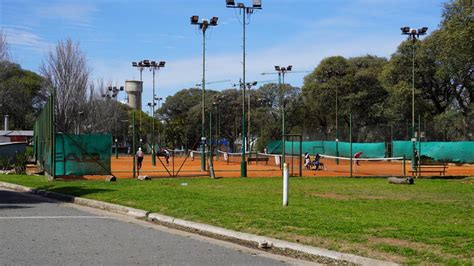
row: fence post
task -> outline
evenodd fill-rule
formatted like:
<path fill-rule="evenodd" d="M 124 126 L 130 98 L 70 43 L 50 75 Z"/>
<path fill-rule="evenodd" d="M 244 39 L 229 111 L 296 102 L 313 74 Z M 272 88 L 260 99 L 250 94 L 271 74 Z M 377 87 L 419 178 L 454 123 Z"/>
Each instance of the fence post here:
<path fill-rule="evenodd" d="M 288 164 L 284 162 L 283 167 L 283 206 L 288 206 L 288 198 L 289 182 L 288 178 L 289 178 L 288 168 Z"/>
<path fill-rule="evenodd" d="M 133 176 L 134 180 L 136 177 L 136 155 L 135 157 L 136 152 L 135 129 L 135 114 L 136 113 L 132 112 L 132 147 L 133 165 Z"/>
<path fill-rule="evenodd" d="M 55 174 L 56 166 L 56 147 L 55 143 L 56 139 L 55 134 L 56 130 L 55 123 L 55 93 L 56 95 L 55 90 L 54 88 L 53 91 L 51 98 L 50 111 L 50 121 L 51 141 L 51 166 L 50 164 L 51 172 L 51 177 L 53 181 L 56 177 L 56 172 Z"/>
<path fill-rule="evenodd" d="M 406 157 L 404 153 L 403 156 L 403 177 L 406 178 Z"/>
<path fill-rule="evenodd" d="M 352 113 L 350 113 L 349 120 L 350 124 L 349 122 L 350 141 L 350 176 L 352 179 L 353 175 L 353 158 L 352 141 Z"/>

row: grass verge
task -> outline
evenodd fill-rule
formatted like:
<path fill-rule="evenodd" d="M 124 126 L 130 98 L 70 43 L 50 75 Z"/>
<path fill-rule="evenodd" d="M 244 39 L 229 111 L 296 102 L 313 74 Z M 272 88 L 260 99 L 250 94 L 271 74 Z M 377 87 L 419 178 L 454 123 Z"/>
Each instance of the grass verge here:
<path fill-rule="evenodd" d="M 0 180 L 36 188 L 119 204 L 244 232 L 252 233 L 359 255 L 411 264 L 416 263 L 471 264 L 474 253 L 474 211 L 474 178 L 458 180 L 416 180 L 415 185 L 389 185 L 385 179 L 313 178 L 291 178 L 290 183 L 289 207 L 282 207 L 282 178 L 245 178 L 219 179 L 199 178 L 159 179 L 143 182 L 132 180 L 120 180 L 112 183 L 101 181 L 48 182 L 45 177 L 9 175 L 0 175 Z"/>

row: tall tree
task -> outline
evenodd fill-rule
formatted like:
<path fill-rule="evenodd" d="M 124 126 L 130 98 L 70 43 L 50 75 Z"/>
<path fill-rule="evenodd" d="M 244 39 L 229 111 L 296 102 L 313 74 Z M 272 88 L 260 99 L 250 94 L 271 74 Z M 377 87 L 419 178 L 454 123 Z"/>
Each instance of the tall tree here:
<path fill-rule="evenodd" d="M 10 129 L 32 129 L 36 113 L 41 109 L 44 98 L 41 92 L 43 79 L 35 73 L 30 71 L 24 70 L 18 65 L 5 60 L 6 61 L 0 61 L 0 115 L 9 115 L 10 119 Z"/>
<path fill-rule="evenodd" d="M 474 139 L 473 133 L 474 129 L 474 105 L 473 101 L 474 95 L 474 19 L 473 15 L 474 13 L 472 1 L 452 0 L 445 4 L 440 27 L 439 32 L 442 48 L 439 59 L 442 63 L 442 71 L 449 74 L 451 87 L 454 87 L 455 108 L 458 108 L 463 118 L 464 135 L 470 139 Z"/>
<path fill-rule="evenodd" d="M 312 73 L 305 77 L 303 89 L 303 99 L 309 116 L 308 126 L 311 130 L 312 134 L 311 138 L 328 139 L 336 137 L 336 112 L 337 114 L 338 126 L 340 138 L 344 139 L 348 139 L 349 113 L 352 113 L 354 118 L 354 129 L 355 137 L 361 141 L 372 140 L 376 134 L 371 134 L 365 130 L 365 132 L 360 131 L 369 126 L 385 121 L 384 120 L 382 111 L 387 93 L 383 88 L 378 78 L 379 71 L 386 63 L 386 59 L 368 55 L 366 56 L 346 59 L 340 56 L 336 56 L 325 58 Z M 357 134 L 360 132 L 365 134 Z"/>
<path fill-rule="evenodd" d="M 54 50 L 49 53 L 46 61 L 41 64 L 40 71 L 46 82 L 46 88 L 51 92 L 54 88 L 56 92 L 55 105 L 55 109 L 56 123 L 60 131 L 72 133 L 83 118 L 79 115 L 88 112 L 84 105 L 87 101 L 87 92 L 89 75 L 90 71 L 86 63 L 86 58 L 84 54 L 81 50 L 78 44 L 69 39 L 68 40 L 59 42 Z"/>
<path fill-rule="evenodd" d="M 5 33 L 0 28 L 0 62 L 3 61 L 8 61 L 10 56 L 9 55 L 7 38 Z"/>
<path fill-rule="evenodd" d="M 471 17 L 472 7 L 459 0 L 446 2 L 440 29 L 433 31 L 431 35 L 421 41 L 414 42 L 406 41 L 402 42 L 382 72 L 381 79 L 389 95 L 387 114 L 391 119 L 401 121 L 411 119 L 411 93 L 413 47 L 415 51 L 415 113 L 420 114 L 426 119 L 433 120 L 441 125 L 434 125 L 432 131 L 437 127 L 445 128 L 447 123 L 458 134 L 451 134 L 450 140 L 465 139 L 472 139 L 473 119 L 473 112 L 474 56 L 474 23 Z M 456 114 L 461 115 L 462 119 L 456 119 Z"/>

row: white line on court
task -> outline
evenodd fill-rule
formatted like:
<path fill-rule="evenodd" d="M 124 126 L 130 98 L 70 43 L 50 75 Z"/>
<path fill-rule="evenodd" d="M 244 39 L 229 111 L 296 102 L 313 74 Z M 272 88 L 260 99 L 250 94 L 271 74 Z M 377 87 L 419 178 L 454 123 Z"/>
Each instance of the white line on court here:
<path fill-rule="evenodd" d="M 12 216 L 10 217 L 0 217 L 0 220 L 21 219 L 107 219 L 111 217 L 101 216 Z"/>

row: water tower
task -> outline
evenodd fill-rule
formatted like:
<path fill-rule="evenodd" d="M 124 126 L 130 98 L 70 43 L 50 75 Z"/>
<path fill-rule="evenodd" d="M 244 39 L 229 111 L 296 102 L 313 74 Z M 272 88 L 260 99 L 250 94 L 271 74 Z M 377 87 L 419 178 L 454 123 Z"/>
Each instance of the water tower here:
<path fill-rule="evenodd" d="M 125 90 L 128 96 L 128 103 L 127 103 L 129 107 L 141 111 L 142 103 L 142 101 L 143 81 L 127 80 L 129 81 L 125 81 Z"/>

